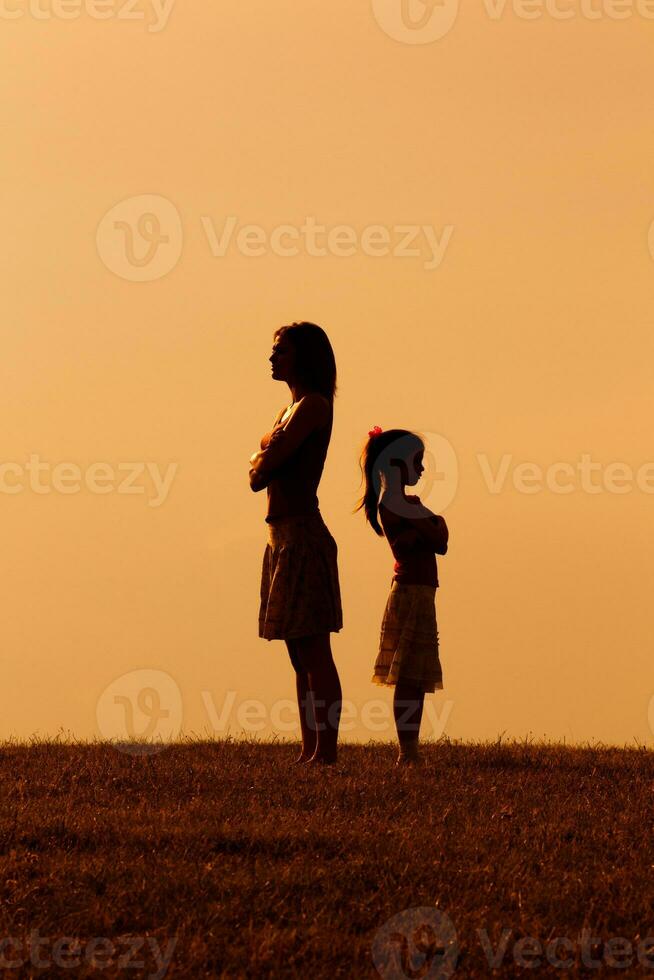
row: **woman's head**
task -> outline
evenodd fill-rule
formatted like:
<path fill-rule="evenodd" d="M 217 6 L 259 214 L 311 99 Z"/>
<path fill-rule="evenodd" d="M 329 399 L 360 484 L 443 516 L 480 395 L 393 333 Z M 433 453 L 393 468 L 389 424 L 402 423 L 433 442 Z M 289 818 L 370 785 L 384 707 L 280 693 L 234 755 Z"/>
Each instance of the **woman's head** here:
<path fill-rule="evenodd" d="M 272 375 L 275 380 L 283 380 L 290 384 L 299 384 L 306 390 L 318 392 L 333 402 L 336 391 L 336 365 L 332 347 L 325 331 L 319 325 L 304 321 L 280 327 L 274 333 L 273 350 L 270 359 L 273 368 Z"/>
<path fill-rule="evenodd" d="M 355 507 L 355 512 L 363 507 L 366 518 L 378 535 L 383 535 L 378 518 L 378 509 L 379 499 L 382 489 L 392 492 L 402 493 L 404 486 L 417 484 L 423 472 L 424 441 L 416 434 L 405 429 L 391 429 L 369 437 L 363 447 L 359 462 L 365 491 Z"/>

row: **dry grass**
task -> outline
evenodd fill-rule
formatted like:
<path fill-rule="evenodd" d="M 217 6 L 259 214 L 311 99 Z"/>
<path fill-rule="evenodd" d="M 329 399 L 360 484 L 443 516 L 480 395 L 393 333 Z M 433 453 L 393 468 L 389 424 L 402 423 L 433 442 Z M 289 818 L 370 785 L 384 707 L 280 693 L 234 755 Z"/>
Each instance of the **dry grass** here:
<path fill-rule="evenodd" d="M 652 820 L 654 753 L 641 748 L 569 747 L 511 743 L 463 744 L 445 740 L 424 749 L 426 764 L 421 772 L 397 772 L 392 745 L 342 746 L 339 766 L 315 771 L 288 765 L 297 747 L 272 743 L 187 741 L 153 754 L 132 755 L 106 744 L 67 744 L 53 740 L 0 746 L 1 799 L 0 854 L 0 938 L 12 937 L 20 946 L 2 947 L 6 961 L 18 954 L 26 960 L 21 969 L 1 969 L 2 976 L 377 977 L 371 951 L 378 929 L 401 910 L 431 906 L 448 913 L 459 945 L 454 977 L 654 975 L 654 966 L 639 965 L 635 946 L 654 932 Z M 429 935 L 417 914 L 379 955 L 387 957 L 386 977 L 443 977 L 451 974 L 409 959 L 423 947 L 429 963 Z M 538 969 L 517 966 L 514 942 L 528 935 L 545 944 L 554 936 L 566 936 L 574 946 L 571 967 L 556 971 L 543 956 Z M 35 928 L 45 940 L 40 960 L 53 962 L 53 945 L 61 937 L 77 937 L 83 944 L 77 967 L 30 967 L 28 937 Z M 590 951 L 602 967 L 584 967 L 579 933 L 585 926 L 603 943 Z M 628 967 L 609 969 L 610 956 L 617 936 L 634 944 Z M 483 936 L 496 948 L 504 930 L 510 931 L 502 964 L 494 971 L 484 954 Z M 105 936 L 116 949 L 98 943 L 96 965 L 84 943 Z M 167 973 L 154 956 L 172 953 Z"/>

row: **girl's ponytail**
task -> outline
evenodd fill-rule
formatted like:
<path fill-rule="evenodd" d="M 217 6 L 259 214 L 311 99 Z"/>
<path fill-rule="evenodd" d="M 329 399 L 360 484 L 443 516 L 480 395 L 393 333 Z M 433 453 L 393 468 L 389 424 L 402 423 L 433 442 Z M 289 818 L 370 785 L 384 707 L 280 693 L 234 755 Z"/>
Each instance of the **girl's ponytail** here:
<path fill-rule="evenodd" d="M 363 508 L 366 519 L 379 536 L 383 536 L 383 531 L 380 526 L 378 516 L 378 505 L 381 488 L 380 474 L 375 465 L 380 449 L 379 442 L 383 434 L 380 427 L 376 426 L 368 433 L 368 439 L 364 445 L 359 461 L 364 487 L 363 495 L 358 502 L 354 512 Z"/>

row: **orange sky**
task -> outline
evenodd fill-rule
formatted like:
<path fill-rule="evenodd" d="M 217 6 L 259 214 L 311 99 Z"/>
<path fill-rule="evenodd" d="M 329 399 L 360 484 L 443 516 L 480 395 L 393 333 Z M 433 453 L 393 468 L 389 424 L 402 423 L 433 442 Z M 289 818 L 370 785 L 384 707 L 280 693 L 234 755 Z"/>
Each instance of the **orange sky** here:
<path fill-rule="evenodd" d="M 101 21 L 88 0 L 67 20 L 56 3 L 6 0 L 0 37 L 4 83 L 2 180 L 6 311 L 2 373 L 4 483 L 3 512 L 4 675 L 1 738 L 66 731 L 84 739 L 105 731 L 135 692 L 144 690 L 143 717 L 158 703 L 175 731 L 293 735 L 293 675 L 283 644 L 257 638 L 260 564 L 266 540 L 265 497 L 248 489 L 248 459 L 290 393 L 268 373 L 273 329 L 294 319 L 310 319 L 328 330 L 340 373 L 332 441 L 319 496 L 323 515 L 338 542 L 345 629 L 332 640 L 350 717 L 344 739 L 393 738 L 389 693 L 369 683 L 393 564 L 389 548 L 351 511 L 359 494 L 358 451 L 370 426 L 416 428 L 432 446 L 450 443 L 457 470 L 453 497 L 442 510 L 450 529 L 450 553 L 439 560 L 438 618 L 445 689 L 431 697 L 423 733 L 462 738 L 522 737 L 654 744 L 647 713 L 652 694 L 650 535 L 654 482 L 635 472 L 654 459 L 651 439 L 654 265 L 647 243 L 654 210 L 652 175 L 653 23 L 634 2 L 623 20 L 597 0 L 595 20 L 581 2 L 558 2 L 572 17 L 524 17 L 520 6 L 467 3 L 434 15 L 455 18 L 444 35 L 421 44 L 401 35 L 397 2 L 185 4 L 138 6 L 130 20 L 117 0 Z M 577 475 L 568 494 L 549 490 L 544 475 L 556 462 L 577 466 L 585 455 L 598 464 L 599 493 L 588 492 Z M 540 465 L 543 489 L 530 494 L 514 482 L 515 465 Z M 35 490 L 25 467 L 31 456 L 48 465 L 49 493 Z M 627 463 L 634 475 L 626 492 L 610 490 L 610 463 Z M 333 231 L 324 255 L 301 230 L 309 221 Z M 493 494 L 483 475 L 494 472 L 508 456 L 506 483 Z M 131 466 L 136 493 L 116 490 Z M 415 254 L 398 254 L 409 226 Z M 226 225 L 234 231 L 221 256 L 217 244 Z M 157 504 L 155 481 L 173 480 Z"/>

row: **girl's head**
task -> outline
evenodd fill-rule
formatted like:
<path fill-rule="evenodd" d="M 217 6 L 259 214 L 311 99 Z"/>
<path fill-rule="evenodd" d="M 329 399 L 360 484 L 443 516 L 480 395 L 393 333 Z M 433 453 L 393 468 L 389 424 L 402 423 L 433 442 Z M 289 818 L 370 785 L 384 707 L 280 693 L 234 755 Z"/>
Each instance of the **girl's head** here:
<path fill-rule="evenodd" d="M 273 368 L 272 375 L 274 379 L 299 384 L 308 390 L 318 392 L 333 402 L 336 391 L 336 364 L 332 347 L 325 331 L 314 323 L 303 321 L 280 327 L 274 333 L 273 350 L 270 359 Z"/>
<path fill-rule="evenodd" d="M 369 437 L 364 445 L 359 461 L 364 487 L 363 495 L 355 508 L 355 512 L 363 507 L 367 520 L 379 536 L 383 535 L 378 518 L 378 510 L 379 498 L 382 490 L 401 495 L 405 486 L 415 485 L 419 480 L 423 471 L 424 442 L 417 434 L 403 429 L 391 429 Z"/>

